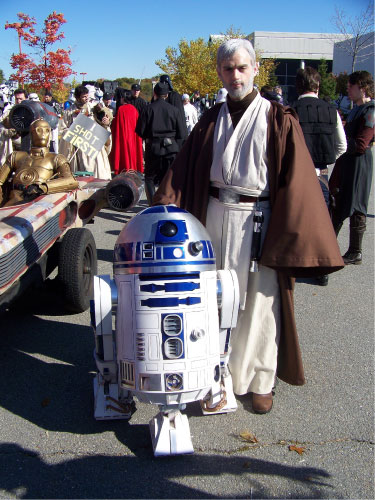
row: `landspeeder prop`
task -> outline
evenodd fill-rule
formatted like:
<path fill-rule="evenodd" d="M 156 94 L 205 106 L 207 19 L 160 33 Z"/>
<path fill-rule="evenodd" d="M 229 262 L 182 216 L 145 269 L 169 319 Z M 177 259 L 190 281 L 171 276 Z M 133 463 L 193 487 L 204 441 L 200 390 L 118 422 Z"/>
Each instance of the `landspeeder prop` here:
<path fill-rule="evenodd" d="M 96 419 L 129 419 L 134 409 L 133 395 L 141 402 L 159 404 L 160 413 L 149 422 L 155 456 L 192 453 L 193 449 L 187 416 L 180 413 L 188 403 L 200 400 L 202 409 L 205 414 L 230 412 L 237 408 L 228 367 L 230 330 L 236 325 L 239 303 L 239 293 L 237 276 L 234 270 L 216 270 L 214 250 L 206 229 L 193 215 L 173 205 L 147 208 L 131 219 L 124 227 L 117 240 L 114 251 L 114 280 L 108 275 L 94 277 L 94 300 L 91 305 L 92 321 L 95 337 L 95 359 L 98 370 L 94 385 Z M 112 327 L 112 313 L 116 318 L 115 332 Z"/>

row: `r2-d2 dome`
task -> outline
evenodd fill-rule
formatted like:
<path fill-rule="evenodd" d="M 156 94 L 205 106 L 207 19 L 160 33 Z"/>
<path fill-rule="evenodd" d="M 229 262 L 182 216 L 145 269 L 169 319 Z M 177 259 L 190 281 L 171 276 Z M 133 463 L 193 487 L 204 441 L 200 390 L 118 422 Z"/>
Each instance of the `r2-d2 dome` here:
<path fill-rule="evenodd" d="M 195 217 L 188 212 L 173 205 L 167 206 L 154 206 L 143 211 L 127 223 L 119 236 L 114 249 L 114 275 L 130 274 L 190 272 L 216 270 L 214 251 L 207 230 Z"/>

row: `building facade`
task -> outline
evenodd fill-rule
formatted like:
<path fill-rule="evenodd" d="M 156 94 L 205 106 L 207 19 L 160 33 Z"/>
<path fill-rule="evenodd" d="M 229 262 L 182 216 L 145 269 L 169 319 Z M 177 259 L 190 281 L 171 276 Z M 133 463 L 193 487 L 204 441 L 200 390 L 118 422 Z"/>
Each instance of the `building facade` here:
<path fill-rule="evenodd" d="M 371 73 L 374 78 L 374 64 L 375 60 L 374 55 L 374 38 L 375 32 L 364 35 L 360 36 L 357 41 L 358 53 L 353 67 L 353 47 L 356 42 L 356 38 L 352 38 L 335 43 L 333 57 L 333 73 L 337 75 L 345 72 L 349 74 L 353 71 L 365 70 Z"/>
<path fill-rule="evenodd" d="M 333 68 L 333 58 L 335 41 L 344 39 L 342 35 L 327 33 L 307 33 L 255 31 L 248 36 L 256 51 L 259 51 L 262 59 L 274 59 L 277 65 L 275 74 L 286 98 L 289 103 L 293 102 L 297 97 L 295 86 L 296 73 L 298 69 L 307 66 L 311 66 L 317 69 L 321 60 L 326 59 L 329 73 Z"/>

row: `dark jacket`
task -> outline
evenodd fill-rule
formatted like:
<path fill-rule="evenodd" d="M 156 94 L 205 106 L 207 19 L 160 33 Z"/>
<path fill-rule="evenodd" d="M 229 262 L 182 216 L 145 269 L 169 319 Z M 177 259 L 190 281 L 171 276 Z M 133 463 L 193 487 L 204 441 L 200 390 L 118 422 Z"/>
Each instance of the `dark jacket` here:
<path fill-rule="evenodd" d="M 163 156 L 176 153 L 180 150 L 177 141 L 185 138 L 186 123 L 177 108 L 160 98 L 156 100 L 146 107 L 141 116 L 139 116 L 136 127 L 136 133 L 141 137 L 146 140 L 146 147 L 150 146 L 152 154 L 159 156 Z"/>
<path fill-rule="evenodd" d="M 337 161 L 333 170 L 329 183 L 331 192 L 335 198 L 336 204 L 334 208 L 334 219 L 342 222 L 356 212 L 366 215 L 368 210 L 368 203 L 371 189 L 373 172 L 373 163 L 372 144 L 374 140 L 375 129 L 374 124 L 375 111 L 374 106 L 374 100 L 370 102 L 354 107 L 348 116 L 345 127 L 345 132 L 347 137 L 348 147 L 347 152 L 342 155 Z"/>
<path fill-rule="evenodd" d="M 313 161 L 316 166 L 324 166 L 334 163 L 336 159 L 334 134 L 337 124 L 337 111 L 334 106 L 321 99 L 313 97 L 304 97 L 297 101 L 294 107 L 298 115 L 300 124 L 305 138 L 306 143 Z"/>
<path fill-rule="evenodd" d="M 139 97 L 132 96 L 130 100 L 130 104 L 132 104 L 137 110 L 139 114 L 140 116 L 145 108 L 146 108 L 148 104 L 143 98 Z"/>

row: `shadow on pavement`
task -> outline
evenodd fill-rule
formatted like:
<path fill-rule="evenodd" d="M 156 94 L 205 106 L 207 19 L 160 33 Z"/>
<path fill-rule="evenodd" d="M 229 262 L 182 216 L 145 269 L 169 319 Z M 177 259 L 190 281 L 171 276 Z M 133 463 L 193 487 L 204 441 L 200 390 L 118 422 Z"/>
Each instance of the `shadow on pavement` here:
<path fill-rule="evenodd" d="M 223 474 L 237 474 L 249 481 L 253 498 L 268 498 L 267 491 L 261 486 L 265 482 L 257 474 L 283 477 L 291 481 L 291 490 L 284 494 L 290 498 L 307 498 L 318 497 L 318 489 L 329 475 L 325 470 L 305 466 L 297 467 L 256 459 L 245 454 L 238 456 L 228 455 L 224 456 L 196 454 L 192 456 L 171 457 L 154 459 L 148 425 L 130 423 L 123 420 L 97 422 L 93 417 L 93 397 L 92 384 L 95 365 L 93 358 L 87 354 L 94 350 L 92 327 L 65 322 L 44 319 L 34 316 L 31 324 L 29 314 L 21 311 L 10 311 L 2 315 L 2 328 L 0 338 L 0 362 L 4 376 L 0 378 L 0 404 L 4 409 L 46 431 L 76 434 L 82 440 L 85 435 L 102 435 L 111 431 L 124 447 L 124 456 L 112 456 L 110 448 L 107 455 L 99 455 L 70 459 L 78 450 L 73 449 L 71 453 L 59 450 L 45 462 L 37 452 L 10 443 L 0 445 L 0 490 L 14 494 L 19 498 L 217 498 L 217 494 L 211 495 L 206 491 L 218 491 L 207 486 L 207 476 L 219 476 Z M 181 479 L 195 476 L 203 481 L 202 490 L 187 487 L 181 483 Z M 250 490 L 242 495 L 236 492 L 235 498 L 249 498 Z M 197 403 L 192 410 L 193 414 L 199 411 Z M 152 481 L 147 478 L 159 478 Z"/>
<path fill-rule="evenodd" d="M 288 481 L 287 491 L 279 491 L 278 498 L 322 498 L 320 488 L 329 476 L 324 470 L 311 467 L 295 467 L 252 458 L 245 455 L 240 457 L 209 455 L 195 455 L 163 458 L 101 455 L 66 460 L 64 456 L 55 457 L 56 463 L 46 463 L 38 453 L 13 444 L 2 444 L 0 448 L 0 470 L 9 472 L 0 478 L 0 487 L 2 491 L 15 493 L 18 498 L 198 498 L 268 498 L 272 497 L 257 479 L 257 474 L 283 478 Z M 234 492 L 233 496 L 216 494 L 220 490 L 215 481 L 223 481 L 223 475 L 237 476 L 246 481 L 247 492 L 239 493 L 238 488 L 233 487 Z M 196 478 L 196 487 L 187 487 L 180 479 L 185 476 Z M 212 495 L 206 491 L 210 490 L 216 493 Z M 206 486 L 209 481 L 212 488 Z"/>

